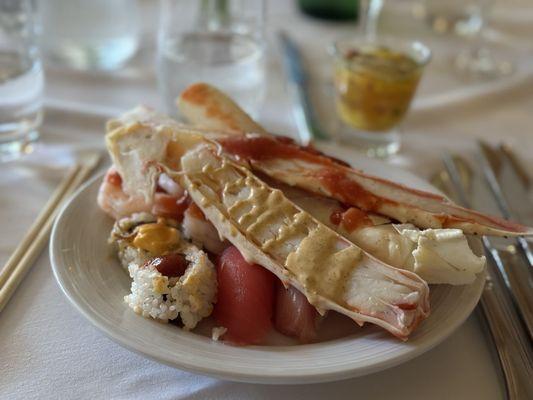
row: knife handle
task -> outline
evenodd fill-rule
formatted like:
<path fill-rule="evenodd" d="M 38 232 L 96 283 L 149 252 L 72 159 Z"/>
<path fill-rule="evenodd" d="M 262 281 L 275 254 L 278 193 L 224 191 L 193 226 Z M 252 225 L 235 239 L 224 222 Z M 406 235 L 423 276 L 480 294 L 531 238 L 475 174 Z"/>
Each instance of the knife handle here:
<path fill-rule="evenodd" d="M 505 295 L 503 282 L 499 281 L 495 267 L 492 263 L 488 269 L 488 278 L 480 302 L 488 326 L 492 334 L 506 381 L 508 398 L 512 400 L 533 399 L 533 359 L 531 351 L 531 345 L 528 339 L 524 334 L 517 315 L 512 306 L 510 298 Z"/>

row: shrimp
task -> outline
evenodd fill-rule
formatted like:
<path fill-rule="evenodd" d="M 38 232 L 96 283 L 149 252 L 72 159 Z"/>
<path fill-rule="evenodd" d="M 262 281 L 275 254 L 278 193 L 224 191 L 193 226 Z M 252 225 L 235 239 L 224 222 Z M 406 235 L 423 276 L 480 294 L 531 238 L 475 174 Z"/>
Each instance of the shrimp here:
<path fill-rule="evenodd" d="M 101 209 L 116 220 L 141 212 L 147 212 L 157 216 L 182 220 L 184 212 L 190 202 L 184 190 L 166 174 L 161 174 L 158 179 L 158 185 L 159 191 L 153 193 L 150 200 L 146 200 L 146 197 L 139 194 L 130 195 L 125 193 L 122 187 L 122 178 L 114 166 L 111 166 L 107 172 L 100 186 L 97 198 L 97 202 Z"/>
<path fill-rule="evenodd" d="M 97 198 L 97 202 L 101 209 L 116 220 L 130 215 L 137 212 L 150 212 L 152 207 L 142 196 L 131 196 L 126 194 L 122 189 L 122 179 L 115 167 L 111 166 L 108 170 L 100 186 Z"/>

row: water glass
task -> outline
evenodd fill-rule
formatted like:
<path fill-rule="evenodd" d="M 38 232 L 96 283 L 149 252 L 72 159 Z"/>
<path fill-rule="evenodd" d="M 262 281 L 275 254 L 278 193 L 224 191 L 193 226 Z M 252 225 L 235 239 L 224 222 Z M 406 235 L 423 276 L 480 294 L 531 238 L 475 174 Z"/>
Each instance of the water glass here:
<path fill-rule="evenodd" d="M 40 21 L 42 27 L 41 46 L 47 59 L 55 64 L 62 65 L 81 70 L 114 70 L 123 66 L 137 51 L 140 27 L 139 20 L 139 6 L 137 0 L 38 0 Z"/>
<path fill-rule="evenodd" d="M 35 28 L 35 15 L 31 0 L 0 0 L 0 160 L 6 160 L 14 158 L 23 153 L 31 150 L 31 145 L 38 137 L 38 128 L 42 119 L 42 95 L 44 82 L 42 68 L 36 43 Z"/>
<path fill-rule="evenodd" d="M 177 0 L 162 0 L 157 61 L 159 90 L 168 114 L 177 117 L 176 98 L 190 84 L 201 81 L 212 84 L 226 92 L 249 113 L 256 114 L 263 100 L 265 84 L 264 49 L 264 0 L 203 0 L 199 1 Z"/>
<path fill-rule="evenodd" d="M 425 0 L 422 4 L 422 16 L 430 27 L 436 32 L 442 34 L 451 33 L 463 36 L 473 35 L 480 31 L 483 24 L 482 11 L 481 13 L 482 4 L 485 0 Z"/>

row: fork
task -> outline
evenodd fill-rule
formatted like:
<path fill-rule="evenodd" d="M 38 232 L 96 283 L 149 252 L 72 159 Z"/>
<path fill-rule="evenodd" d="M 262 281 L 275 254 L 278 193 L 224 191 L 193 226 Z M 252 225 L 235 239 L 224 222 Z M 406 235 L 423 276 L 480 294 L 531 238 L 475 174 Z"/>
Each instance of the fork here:
<path fill-rule="evenodd" d="M 512 400 L 533 398 L 533 356 L 529 339 L 513 306 L 512 301 L 507 292 L 506 285 L 503 281 L 498 264 L 502 264 L 502 259 L 497 251 L 485 236 L 482 240 L 489 261 L 487 269 L 487 280 L 480 301 L 482 316 L 491 333 L 505 378 L 508 398 Z M 456 197 L 465 207 L 470 207 L 470 202 L 458 166 L 463 166 L 462 171 L 464 177 L 464 165 L 469 165 L 463 161 L 458 163 L 459 157 L 446 154 L 444 160 L 447 176 L 453 187 L 455 196 L 448 189 L 440 180 L 440 188 L 452 197 Z M 443 177 L 442 173 L 438 176 Z"/>

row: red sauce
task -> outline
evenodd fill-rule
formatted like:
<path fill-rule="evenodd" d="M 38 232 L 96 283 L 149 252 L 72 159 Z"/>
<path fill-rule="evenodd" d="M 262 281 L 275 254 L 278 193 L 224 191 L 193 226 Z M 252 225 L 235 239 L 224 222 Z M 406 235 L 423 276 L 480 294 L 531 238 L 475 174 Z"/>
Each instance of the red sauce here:
<path fill-rule="evenodd" d="M 369 192 L 353 180 L 347 176 L 345 172 L 340 168 L 324 168 L 314 173 L 314 175 L 328 190 L 332 196 L 345 203 L 355 205 L 366 211 L 376 211 L 385 200 Z"/>
<path fill-rule="evenodd" d="M 343 210 L 336 210 L 331 213 L 330 218 L 331 223 L 335 225 L 339 225 L 342 221 Z"/>
<path fill-rule="evenodd" d="M 342 215 L 342 226 L 346 231 L 351 232 L 356 229 L 362 227 L 367 226 L 371 226 L 372 223 L 366 212 L 354 207 L 352 207 L 345 211 Z"/>
<path fill-rule="evenodd" d="M 416 197 L 428 199 L 438 202 L 449 208 L 449 213 L 455 211 L 469 213 L 463 217 L 458 215 L 448 216 L 440 216 L 434 212 L 430 212 L 441 222 L 443 227 L 452 226 L 458 222 L 474 222 L 478 221 L 482 224 L 518 232 L 527 232 L 527 228 L 522 225 L 495 217 L 482 214 L 471 210 L 467 210 L 449 203 L 447 199 L 436 194 L 414 189 L 377 177 L 368 177 L 358 170 L 348 169 L 349 165 L 337 159 L 325 155 L 311 147 L 299 147 L 291 138 L 253 135 L 222 138 L 218 140 L 223 149 L 237 158 L 251 161 L 255 160 L 260 161 L 278 158 L 285 159 L 300 159 L 316 165 L 325 166 L 320 171 L 311 173 L 330 191 L 331 196 L 341 201 L 358 207 L 366 211 L 380 211 L 382 204 L 397 204 L 394 200 L 377 196 L 365 189 L 347 174 L 354 174 L 371 179 L 376 182 L 403 191 L 407 192 Z M 417 207 L 407 202 L 406 207 Z M 334 215 L 332 218 L 337 219 Z"/>
<path fill-rule="evenodd" d="M 183 254 L 173 253 L 153 258 L 144 265 L 154 267 L 163 275 L 169 277 L 179 277 L 183 275 L 187 267 L 187 262 Z"/>
<path fill-rule="evenodd" d="M 112 185 L 118 187 L 122 185 L 122 179 L 119 173 L 115 170 L 110 170 L 106 175 L 106 181 Z"/>
<path fill-rule="evenodd" d="M 225 151 L 235 156 L 240 159 L 249 160 L 267 160 L 276 158 L 289 159 L 297 159 L 306 160 L 310 162 L 328 165 L 334 165 L 337 160 L 334 161 L 327 157 L 322 156 L 322 154 L 313 148 L 309 147 L 303 147 L 296 145 L 292 139 L 285 137 L 276 137 L 252 135 L 246 136 L 237 136 L 218 139 L 218 141 Z"/>
<path fill-rule="evenodd" d="M 358 208 L 351 207 L 346 209 L 341 209 L 333 211 L 330 216 L 330 220 L 334 225 L 338 225 L 342 224 L 342 226 L 346 231 L 351 232 L 356 229 L 365 226 L 371 226 L 372 223 L 367 213 Z"/>

